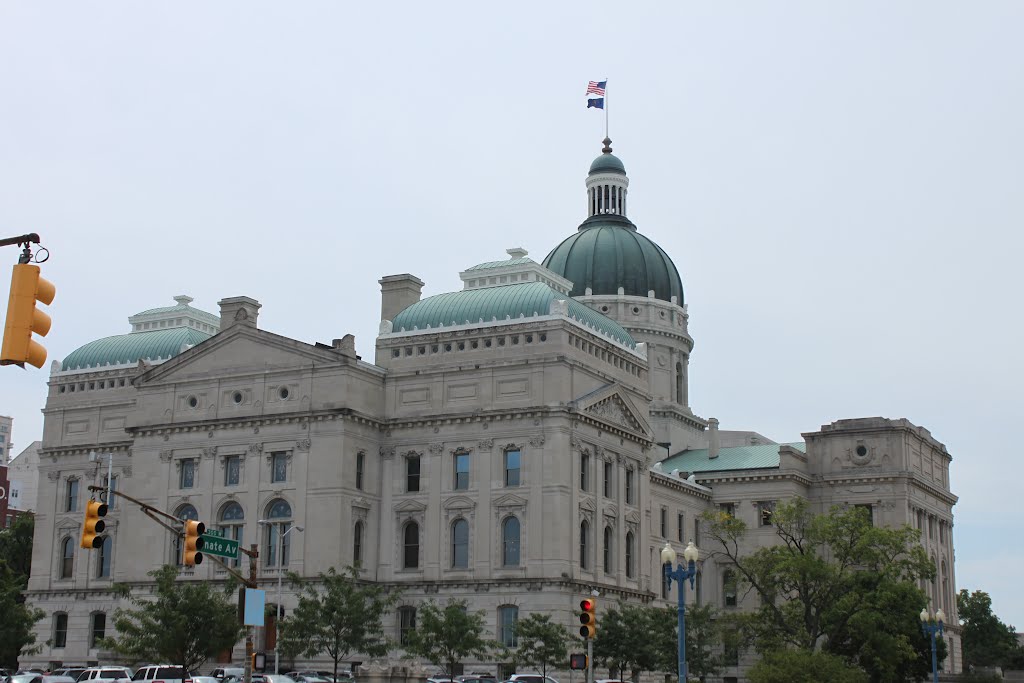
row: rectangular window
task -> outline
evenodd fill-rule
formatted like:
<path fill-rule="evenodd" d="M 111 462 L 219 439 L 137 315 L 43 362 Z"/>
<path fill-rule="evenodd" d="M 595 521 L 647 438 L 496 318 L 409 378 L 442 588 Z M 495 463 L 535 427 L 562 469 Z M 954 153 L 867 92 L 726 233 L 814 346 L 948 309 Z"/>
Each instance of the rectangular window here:
<path fill-rule="evenodd" d="M 580 489 L 584 491 L 588 491 L 589 468 L 590 458 L 590 454 L 581 454 L 580 481 Z"/>
<path fill-rule="evenodd" d="M 92 619 L 90 639 L 90 648 L 98 648 L 98 641 L 102 640 L 105 636 L 106 614 L 101 612 L 100 612 L 92 614 Z"/>
<path fill-rule="evenodd" d="M 723 503 L 719 505 L 719 512 L 730 517 L 735 517 L 735 504 L 731 503 Z"/>
<path fill-rule="evenodd" d="M 499 631 L 498 641 L 506 647 L 512 648 L 517 647 L 517 640 L 515 631 L 515 627 L 518 616 L 518 608 L 514 606 L 503 606 L 498 609 Z"/>
<path fill-rule="evenodd" d="M 694 534 L 692 539 L 699 548 L 700 546 L 700 520 L 699 516 L 695 516 L 694 521 Z"/>
<path fill-rule="evenodd" d="M 631 505 L 635 504 L 634 483 L 634 471 L 631 469 L 627 469 L 625 473 L 626 503 Z"/>
<path fill-rule="evenodd" d="M 603 483 L 604 497 L 608 498 L 612 498 L 612 463 L 605 461 L 603 464 Z"/>
<path fill-rule="evenodd" d="M 240 482 L 240 474 L 241 460 L 240 456 L 228 456 L 225 460 L 225 486 L 237 486 Z"/>
<path fill-rule="evenodd" d="M 286 482 L 288 478 L 287 457 L 287 452 L 273 452 L 271 459 L 271 482 L 274 483 Z"/>
<path fill-rule="evenodd" d="M 416 627 L 416 610 L 412 607 L 403 607 L 399 609 L 399 643 L 406 646 L 409 642 L 409 637 L 411 633 Z"/>
<path fill-rule="evenodd" d="M 78 508 L 78 503 L 79 481 L 76 479 L 69 479 L 66 484 L 66 512 L 75 512 Z"/>
<path fill-rule="evenodd" d="M 364 480 L 365 452 L 361 452 L 357 453 L 356 460 L 356 488 L 363 491 Z"/>
<path fill-rule="evenodd" d="M 66 647 L 67 630 L 68 622 L 68 615 L 65 613 L 56 613 L 54 619 L 53 647 L 58 648 L 62 648 Z"/>
<path fill-rule="evenodd" d="M 192 459 L 184 459 L 180 461 L 179 480 L 179 488 L 181 489 L 194 488 L 195 470 L 195 461 Z"/>
<path fill-rule="evenodd" d="M 465 490 L 469 488 L 470 461 L 470 457 L 468 453 L 459 453 L 454 455 L 454 490 Z"/>
<path fill-rule="evenodd" d="M 520 484 L 521 460 L 521 452 L 518 450 L 509 450 L 504 452 L 504 481 L 506 487 L 518 487 Z"/>
<path fill-rule="evenodd" d="M 668 538 L 668 513 L 667 509 L 663 507 L 660 511 L 660 523 L 661 537 Z"/>
<path fill-rule="evenodd" d="M 677 515 L 677 541 L 681 543 L 684 541 L 685 530 L 685 518 L 684 513 L 680 512 Z"/>
<path fill-rule="evenodd" d="M 409 457 L 406 459 L 407 479 L 407 492 L 418 492 L 420 489 L 420 457 Z"/>
<path fill-rule="evenodd" d="M 759 526 L 763 527 L 772 526 L 775 506 L 774 501 L 761 501 L 757 503 L 759 522 Z"/>
<path fill-rule="evenodd" d="M 865 510 L 868 522 L 873 526 L 873 509 L 872 505 L 868 504 L 858 504 L 854 506 L 859 509 Z M 934 533 L 934 521 L 933 518 L 930 522 L 931 529 Z M 934 538 L 933 532 L 930 537 Z"/>

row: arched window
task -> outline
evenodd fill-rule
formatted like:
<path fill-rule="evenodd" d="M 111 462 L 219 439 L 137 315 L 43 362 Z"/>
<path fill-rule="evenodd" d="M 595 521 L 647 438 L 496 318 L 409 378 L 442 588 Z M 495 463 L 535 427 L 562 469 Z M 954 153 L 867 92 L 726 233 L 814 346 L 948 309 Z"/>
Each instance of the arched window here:
<path fill-rule="evenodd" d="M 451 532 L 451 566 L 454 568 L 468 568 L 468 554 L 469 532 L 468 522 L 464 519 L 458 519 L 453 522 Z"/>
<path fill-rule="evenodd" d="M 589 550 L 588 546 L 589 540 L 589 525 L 587 521 L 583 520 L 580 526 L 580 557 L 579 557 L 581 569 L 588 569 L 588 558 Z"/>
<path fill-rule="evenodd" d="M 237 502 L 231 501 L 224 505 L 221 509 L 219 517 L 219 529 L 225 538 L 234 540 L 238 542 L 239 547 L 242 547 L 244 526 L 244 512 L 241 506 Z M 240 560 L 236 558 L 233 560 L 226 560 L 229 565 L 235 567 L 239 566 Z"/>
<path fill-rule="evenodd" d="M 266 539 L 265 555 L 267 559 L 265 566 L 287 565 L 289 563 L 291 534 L 287 532 L 291 526 L 292 511 L 289 503 L 281 499 L 276 499 L 268 505 L 266 518 L 271 521 L 266 527 L 265 541 Z M 278 559 L 278 544 L 281 544 L 281 552 L 280 563 Z"/>
<path fill-rule="evenodd" d="M 410 522 L 405 525 L 403 533 L 403 567 L 409 569 L 419 567 L 419 528 L 417 523 Z"/>
<path fill-rule="evenodd" d="M 102 537 L 102 543 L 99 549 L 99 553 L 97 559 L 97 578 L 109 578 L 111 574 L 112 548 L 112 540 L 111 536 L 107 535 Z"/>
<path fill-rule="evenodd" d="M 733 607 L 737 606 L 737 577 L 735 572 L 730 569 L 726 569 L 722 575 L 723 586 L 724 606 L 729 607 Z"/>
<path fill-rule="evenodd" d="M 362 520 L 355 522 L 353 533 L 353 565 L 359 567 L 363 561 L 362 553 L 363 541 L 363 533 L 364 525 Z"/>
<path fill-rule="evenodd" d="M 511 516 L 502 521 L 502 566 L 519 566 L 520 562 L 520 523 L 517 517 Z"/>
<path fill-rule="evenodd" d="M 634 569 L 633 565 L 634 561 L 634 535 L 632 531 L 626 533 L 625 562 L 625 570 L 627 578 L 633 578 L 634 574 Z"/>
<path fill-rule="evenodd" d="M 683 380 L 683 367 L 681 362 L 676 362 L 676 392 L 675 401 L 678 403 L 684 403 Z"/>
<path fill-rule="evenodd" d="M 603 543 L 603 563 L 604 573 L 611 574 L 613 570 L 613 552 L 612 548 L 613 542 L 613 534 L 612 529 L 609 525 L 604 528 Z"/>
<path fill-rule="evenodd" d="M 189 504 L 185 504 L 178 508 L 175 515 L 178 519 L 185 520 L 198 520 L 199 516 L 195 507 Z M 176 535 L 172 540 L 172 556 L 176 565 L 182 565 L 182 538 Z"/>
<path fill-rule="evenodd" d="M 73 538 L 65 538 L 61 544 L 61 561 L 59 573 L 60 578 L 65 579 L 69 579 L 73 577 L 74 554 L 75 549 Z"/>

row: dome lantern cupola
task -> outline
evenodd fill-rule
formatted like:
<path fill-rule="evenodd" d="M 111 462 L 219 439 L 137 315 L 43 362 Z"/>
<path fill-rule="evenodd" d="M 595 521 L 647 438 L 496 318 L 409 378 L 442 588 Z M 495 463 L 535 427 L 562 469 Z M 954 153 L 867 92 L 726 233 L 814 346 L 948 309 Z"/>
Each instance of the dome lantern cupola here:
<path fill-rule="evenodd" d="M 607 136 L 603 141 L 602 155 L 596 158 L 591 165 L 586 182 L 588 201 L 588 216 L 603 215 L 626 215 L 626 196 L 629 182 L 622 161 L 612 154 L 611 141 Z"/>

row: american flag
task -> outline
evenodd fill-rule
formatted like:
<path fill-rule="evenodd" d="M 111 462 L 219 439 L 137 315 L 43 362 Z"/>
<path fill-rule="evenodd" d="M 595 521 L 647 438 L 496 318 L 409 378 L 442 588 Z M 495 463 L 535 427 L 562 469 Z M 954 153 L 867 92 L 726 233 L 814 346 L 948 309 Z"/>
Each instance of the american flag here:
<path fill-rule="evenodd" d="M 597 82 L 593 81 L 589 81 L 587 89 L 586 94 L 594 94 L 604 96 L 607 81 L 603 81 Z"/>

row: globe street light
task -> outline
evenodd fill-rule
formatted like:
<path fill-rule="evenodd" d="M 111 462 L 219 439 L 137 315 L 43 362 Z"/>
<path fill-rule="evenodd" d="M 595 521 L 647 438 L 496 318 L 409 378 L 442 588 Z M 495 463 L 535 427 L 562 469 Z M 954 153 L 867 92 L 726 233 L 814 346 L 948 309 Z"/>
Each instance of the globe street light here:
<path fill-rule="evenodd" d="M 283 549 L 284 537 L 293 531 L 304 532 L 304 527 L 296 524 L 291 526 L 285 531 L 284 526 L 289 522 L 279 521 L 277 557 L 278 573 L 275 624 L 275 674 L 279 674 L 279 624 L 281 612 L 282 578 L 284 567 Z M 258 520 L 259 525 L 271 526 L 275 523 L 271 520 Z"/>
<path fill-rule="evenodd" d="M 941 608 L 937 610 L 933 619 L 927 608 L 923 608 L 919 616 L 922 623 L 922 631 L 929 639 L 931 643 L 932 670 L 933 676 L 933 683 L 938 683 L 937 654 L 937 638 L 942 636 L 944 629 L 944 624 L 945 616 Z"/>
<path fill-rule="evenodd" d="M 678 668 L 679 682 L 684 683 L 687 679 L 685 652 L 685 618 L 684 581 L 688 578 L 692 590 L 694 586 L 694 578 L 696 574 L 696 562 L 699 557 L 699 552 L 691 539 L 683 553 L 687 566 L 680 564 L 673 569 L 672 565 L 676 562 L 677 554 L 667 541 L 661 553 L 665 580 L 670 587 L 673 578 L 678 584 L 677 612 L 678 616 Z"/>

